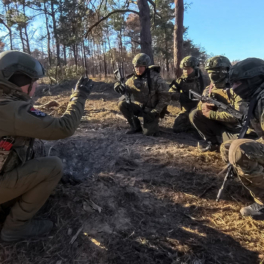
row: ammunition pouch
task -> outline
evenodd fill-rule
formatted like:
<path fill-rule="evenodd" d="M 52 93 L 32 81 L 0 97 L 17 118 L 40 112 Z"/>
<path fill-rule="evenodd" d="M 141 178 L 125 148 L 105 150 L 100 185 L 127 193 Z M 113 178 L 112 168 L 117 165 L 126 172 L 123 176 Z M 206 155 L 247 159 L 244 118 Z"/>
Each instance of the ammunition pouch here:
<path fill-rule="evenodd" d="M 6 165 L 11 153 L 11 151 L 0 150 L 0 174 L 4 171 L 5 165 Z"/>

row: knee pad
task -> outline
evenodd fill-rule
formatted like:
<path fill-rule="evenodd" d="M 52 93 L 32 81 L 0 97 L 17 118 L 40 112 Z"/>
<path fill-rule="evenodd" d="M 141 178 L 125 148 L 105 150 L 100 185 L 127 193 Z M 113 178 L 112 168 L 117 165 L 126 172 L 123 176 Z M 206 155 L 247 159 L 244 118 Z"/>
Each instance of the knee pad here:
<path fill-rule="evenodd" d="M 229 150 L 231 145 L 234 140 L 229 140 L 221 144 L 220 148 L 220 152 L 222 160 L 226 163 L 230 162 L 229 161 Z"/>
<path fill-rule="evenodd" d="M 234 140 L 230 146 L 229 155 L 229 162 L 236 168 L 244 174 L 247 173 L 252 173 L 257 166 L 258 168 L 258 163 L 259 159 L 263 159 L 264 155 L 264 153 L 261 153 L 259 143 L 249 139 L 237 139 L 239 140 Z"/>

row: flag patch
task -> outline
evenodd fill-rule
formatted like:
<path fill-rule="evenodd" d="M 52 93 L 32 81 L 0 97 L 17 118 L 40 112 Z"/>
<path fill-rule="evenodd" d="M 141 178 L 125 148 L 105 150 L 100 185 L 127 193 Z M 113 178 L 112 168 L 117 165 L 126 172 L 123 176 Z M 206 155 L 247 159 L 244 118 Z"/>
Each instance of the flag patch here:
<path fill-rule="evenodd" d="M 35 116 L 39 117 L 43 117 L 47 116 L 47 114 L 42 112 L 41 111 L 36 109 L 33 107 L 32 106 L 29 110 L 29 113 Z"/>

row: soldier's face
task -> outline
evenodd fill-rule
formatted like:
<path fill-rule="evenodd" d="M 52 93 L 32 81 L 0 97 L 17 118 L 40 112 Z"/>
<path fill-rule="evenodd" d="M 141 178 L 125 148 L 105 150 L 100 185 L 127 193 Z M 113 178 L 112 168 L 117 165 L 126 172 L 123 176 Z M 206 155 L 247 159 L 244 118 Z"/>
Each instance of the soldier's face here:
<path fill-rule="evenodd" d="M 140 76 L 140 75 L 144 74 L 144 73 L 146 69 L 146 67 L 142 66 L 136 66 L 135 69 L 136 75 Z"/>
<path fill-rule="evenodd" d="M 32 85 L 32 88 L 29 94 L 29 95 L 31 98 L 34 94 L 36 90 L 38 84 L 36 80 Z M 24 93 L 28 94 L 28 90 L 30 86 L 30 84 L 20 87 L 21 89 Z"/>
<path fill-rule="evenodd" d="M 195 70 L 191 67 L 184 67 L 183 70 L 183 74 L 186 76 L 188 76 Z"/>

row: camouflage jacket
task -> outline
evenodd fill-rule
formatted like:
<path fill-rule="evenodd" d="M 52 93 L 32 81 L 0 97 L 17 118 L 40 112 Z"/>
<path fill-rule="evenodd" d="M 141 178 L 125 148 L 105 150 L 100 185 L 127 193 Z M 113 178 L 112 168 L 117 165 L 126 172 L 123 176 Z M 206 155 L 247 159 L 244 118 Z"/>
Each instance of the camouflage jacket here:
<path fill-rule="evenodd" d="M 0 149 L 0 172 L 3 165 L 5 173 L 26 162 L 27 159 L 33 158 L 33 144 L 35 138 L 47 140 L 55 140 L 65 138 L 71 136 L 78 126 L 81 118 L 83 114 L 86 97 L 82 92 L 73 92 L 66 111 L 61 118 L 56 118 L 41 112 L 33 107 L 33 102 L 28 95 L 22 92 L 17 86 L 6 83 L 0 79 L 0 139 L 4 137 L 12 138 L 13 146 L 9 154 L 4 152 L 6 151 Z M 6 160 L 6 154 L 8 154 L 8 160 Z M 3 163 L 5 159 L 7 163 Z"/>
<path fill-rule="evenodd" d="M 193 101 L 189 98 L 189 90 L 192 90 L 200 94 L 202 94 L 202 93 L 204 89 L 204 84 L 203 77 L 201 72 L 198 68 L 197 70 L 193 71 L 193 73 L 187 77 L 183 75 L 179 78 L 171 83 L 169 92 L 176 93 L 172 95 L 172 100 L 179 100 L 182 108 L 187 111 L 191 110 L 197 106 L 197 102 Z"/>
<path fill-rule="evenodd" d="M 263 87 L 263 91 L 262 89 L 258 96 L 256 105 L 253 112 L 253 115 L 250 120 L 250 127 L 254 129 L 258 136 L 264 138 L 264 82 L 261 86 Z M 249 103 L 250 105 L 249 101 L 245 107 L 244 107 L 243 111 L 246 115 L 247 111 L 248 113 Z"/>
<path fill-rule="evenodd" d="M 166 82 L 165 82 L 157 71 L 153 69 L 149 69 L 149 73 L 146 72 L 143 76 L 138 76 L 134 75 L 127 80 L 126 84 L 132 96 L 133 101 L 138 104 L 144 107 L 147 111 L 149 110 L 156 109 L 159 114 L 168 104 L 170 99 L 168 91 L 169 88 Z M 149 88 L 148 81 L 148 73 L 149 75 L 150 86 Z"/>
<path fill-rule="evenodd" d="M 239 111 L 242 111 L 242 107 L 243 103 L 242 99 L 237 95 L 234 93 L 232 89 L 226 90 L 213 86 L 213 87 L 210 92 L 210 86 L 207 86 L 202 95 L 207 96 L 225 104 L 229 104 L 235 109 Z M 215 120 L 224 123 L 222 124 L 228 127 L 234 127 L 234 125 L 239 125 L 238 119 L 234 117 L 228 113 L 220 109 L 216 109 L 215 111 L 211 110 L 209 115 L 209 119 Z M 197 107 L 200 111 L 202 108 L 202 102 L 199 102 L 198 107 Z"/>

